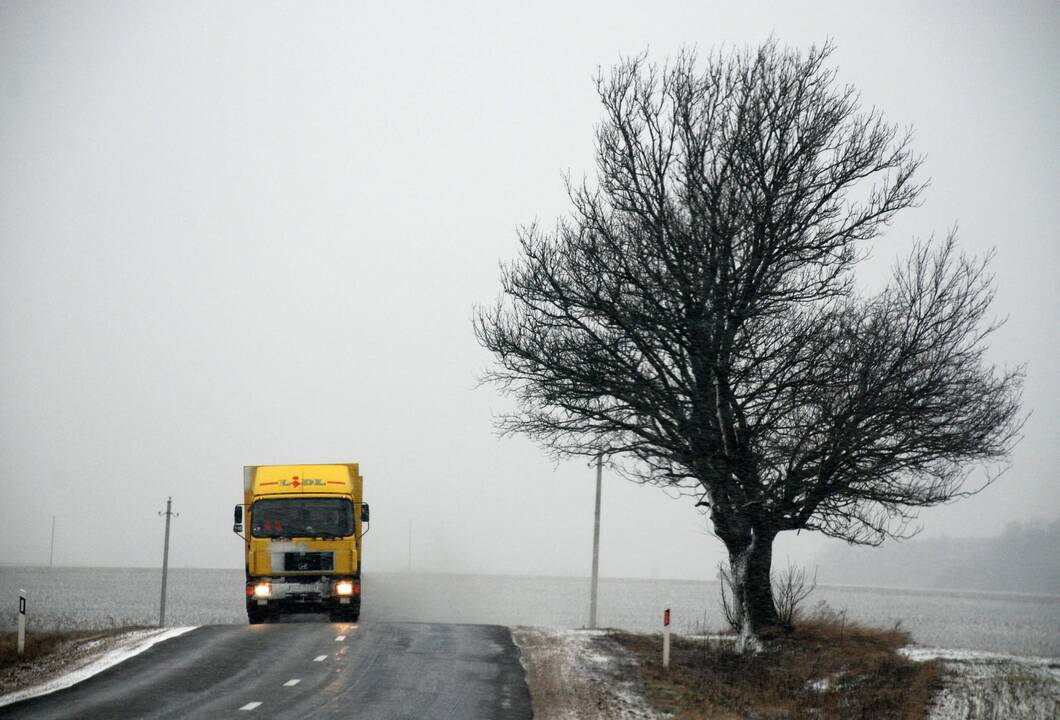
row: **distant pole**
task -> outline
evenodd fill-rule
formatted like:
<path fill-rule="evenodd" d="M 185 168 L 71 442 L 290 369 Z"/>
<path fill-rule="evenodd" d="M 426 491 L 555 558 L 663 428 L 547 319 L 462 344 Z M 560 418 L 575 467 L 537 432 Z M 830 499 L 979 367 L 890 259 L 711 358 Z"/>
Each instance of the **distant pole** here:
<path fill-rule="evenodd" d="M 593 541 L 592 576 L 591 584 L 590 615 L 589 627 L 595 630 L 597 619 L 598 576 L 599 562 L 599 545 L 601 498 L 602 474 L 602 452 L 597 457 L 594 530 Z"/>
<path fill-rule="evenodd" d="M 408 572 L 411 573 L 412 563 L 412 522 L 410 519 L 409 523 L 408 534 Z"/>
<path fill-rule="evenodd" d="M 49 560 L 49 567 L 53 567 L 54 550 L 55 528 L 56 520 L 56 516 L 52 516 L 51 536 L 51 540 Z"/>
<path fill-rule="evenodd" d="M 168 562 L 168 556 L 170 532 L 170 521 L 172 516 L 180 514 L 171 511 L 172 498 L 168 496 L 167 501 L 166 511 L 157 513 L 160 515 L 164 515 L 166 519 L 165 524 L 164 549 L 163 559 L 161 591 L 160 612 L 159 627 L 164 627 L 165 621 L 166 590 L 167 586 Z"/>

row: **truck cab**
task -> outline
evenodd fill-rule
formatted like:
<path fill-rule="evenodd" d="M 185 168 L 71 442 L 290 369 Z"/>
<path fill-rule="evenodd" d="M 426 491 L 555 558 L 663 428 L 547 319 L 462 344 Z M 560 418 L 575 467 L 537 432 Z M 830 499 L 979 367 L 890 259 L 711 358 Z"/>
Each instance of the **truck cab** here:
<path fill-rule="evenodd" d="M 363 501 L 363 480 L 357 463 L 328 464 L 244 466 L 244 502 L 235 508 L 233 529 L 245 541 L 246 605 L 249 623 L 257 624 L 287 613 L 325 613 L 335 622 L 354 622 L 359 618 L 361 597 L 362 538 L 369 522 L 369 505 Z"/>

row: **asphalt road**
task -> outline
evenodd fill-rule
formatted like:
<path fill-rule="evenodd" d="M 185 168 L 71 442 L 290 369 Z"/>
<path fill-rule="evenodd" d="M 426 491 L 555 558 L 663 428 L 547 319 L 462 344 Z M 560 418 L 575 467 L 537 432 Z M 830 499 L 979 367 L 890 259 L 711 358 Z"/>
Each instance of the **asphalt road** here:
<path fill-rule="evenodd" d="M 175 718 L 301 719 L 306 718 L 409 719 L 531 719 L 532 713 L 525 675 L 508 628 L 497 626 L 396 623 L 331 624 L 301 622 L 250 626 L 207 626 L 155 645 L 148 650 L 71 688 L 0 708 L 0 718 L 68 719 Z"/>

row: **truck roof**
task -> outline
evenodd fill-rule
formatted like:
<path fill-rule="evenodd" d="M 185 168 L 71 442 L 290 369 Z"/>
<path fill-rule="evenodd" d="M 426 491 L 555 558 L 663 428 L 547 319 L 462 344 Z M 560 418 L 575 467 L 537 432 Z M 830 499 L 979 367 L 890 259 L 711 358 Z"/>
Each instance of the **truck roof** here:
<path fill-rule="evenodd" d="M 244 466 L 244 486 L 245 502 L 250 503 L 253 497 L 272 495 L 313 494 L 335 494 L 352 495 L 354 502 L 361 502 L 363 481 L 358 463 L 337 463 L 335 464 L 308 464 Z"/>

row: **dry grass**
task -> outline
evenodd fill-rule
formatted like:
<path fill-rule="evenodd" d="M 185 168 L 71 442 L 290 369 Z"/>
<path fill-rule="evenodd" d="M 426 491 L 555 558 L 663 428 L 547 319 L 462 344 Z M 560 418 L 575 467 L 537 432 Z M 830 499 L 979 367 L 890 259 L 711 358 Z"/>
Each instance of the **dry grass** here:
<path fill-rule="evenodd" d="M 649 699 L 657 709 L 686 720 L 759 718 L 763 719 L 800 718 L 858 720 L 922 720 L 927 714 L 932 697 L 941 686 L 940 664 L 912 662 L 896 652 L 910 641 L 907 634 L 898 630 L 879 630 L 827 620 L 805 621 L 793 633 L 773 640 L 768 651 L 747 658 L 735 653 L 731 642 L 673 637 L 670 670 L 661 668 L 661 637 L 619 634 L 614 637 L 641 659 L 641 671 Z"/>
<path fill-rule="evenodd" d="M 46 631 L 27 631 L 24 655 L 19 656 L 17 652 L 17 632 L 0 632 L 0 671 L 26 664 L 38 662 L 61 651 L 71 642 L 86 641 L 105 638 L 144 628 L 138 627 L 119 627 L 102 630 Z"/>

